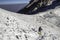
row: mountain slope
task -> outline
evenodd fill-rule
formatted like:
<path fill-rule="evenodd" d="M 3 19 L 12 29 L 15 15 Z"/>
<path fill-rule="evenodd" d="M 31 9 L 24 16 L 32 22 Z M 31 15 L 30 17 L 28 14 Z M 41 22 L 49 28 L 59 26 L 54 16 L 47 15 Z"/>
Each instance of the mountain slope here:
<path fill-rule="evenodd" d="M 3 9 L 0 9 L 0 40 L 60 40 L 60 28 L 52 24 L 46 20 L 44 20 L 44 18 L 40 15 L 41 13 L 37 15 L 27 15 L 19 14 L 12 12 L 7 11 Z M 28 20 L 29 19 L 31 20 Z"/>

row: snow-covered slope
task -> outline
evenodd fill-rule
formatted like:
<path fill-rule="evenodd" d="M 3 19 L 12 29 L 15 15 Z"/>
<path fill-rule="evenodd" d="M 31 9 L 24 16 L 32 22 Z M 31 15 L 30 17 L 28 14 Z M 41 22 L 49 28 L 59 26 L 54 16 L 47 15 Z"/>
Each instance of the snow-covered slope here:
<path fill-rule="evenodd" d="M 60 40 L 60 28 L 53 24 L 52 24 L 43 18 L 42 16 L 38 15 L 29 15 L 19 14 L 11 12 L 1 9 L 0 10 L 0 40 Z"/>

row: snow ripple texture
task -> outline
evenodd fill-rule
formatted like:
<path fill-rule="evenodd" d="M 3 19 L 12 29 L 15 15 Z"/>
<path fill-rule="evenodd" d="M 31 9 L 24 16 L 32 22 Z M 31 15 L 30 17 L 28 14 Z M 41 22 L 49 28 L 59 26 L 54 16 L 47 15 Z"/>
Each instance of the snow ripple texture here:
<path fill-rule="evenodd" d="M 60 40 L 60 28 L 58 28 L 58 27 L 53 25 L 45 20 L 43 19 L 45 18 L 39 17 L 35 18 L 38 20 L 40 21 L 32 23 L 22 20 L 23 19 L 19 19 L 16 17 L 11 15 L 11 13 L 7 13 L 10 11 L 6 12 L 5 10 L 1 9 L 0 10 L 0 40 Z"/>

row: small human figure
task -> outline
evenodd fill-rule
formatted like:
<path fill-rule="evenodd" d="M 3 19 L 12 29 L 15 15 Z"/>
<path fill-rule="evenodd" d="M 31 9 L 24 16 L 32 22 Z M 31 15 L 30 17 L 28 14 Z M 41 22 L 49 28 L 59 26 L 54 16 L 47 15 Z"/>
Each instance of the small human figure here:
<path fill-rule="evenodd" d="M 41 34 L 42 28 L 40 27 L 39 26 L 38 33 L 40 36 Z"/>

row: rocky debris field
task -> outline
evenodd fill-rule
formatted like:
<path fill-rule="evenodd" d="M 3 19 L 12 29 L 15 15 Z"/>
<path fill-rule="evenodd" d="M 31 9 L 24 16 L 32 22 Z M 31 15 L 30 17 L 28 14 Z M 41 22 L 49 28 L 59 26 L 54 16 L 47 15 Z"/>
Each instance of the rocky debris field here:
<path fill-rule="evenodd" d="M 0 40 L 60 40 L 60 11 L 59 13 L 60 9 L 58 8 L 59 9 L 55 9 L 48 11 L 44 12 L 33 15 L 28 15 L 20 14 L 12 12 L 10 12 L 0 8 Z"/>

